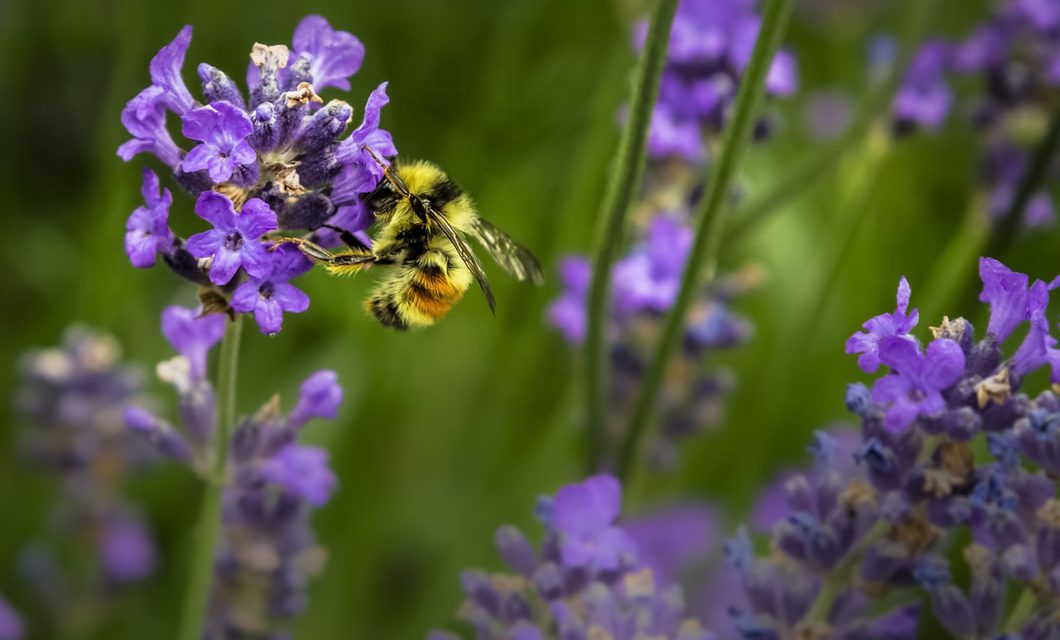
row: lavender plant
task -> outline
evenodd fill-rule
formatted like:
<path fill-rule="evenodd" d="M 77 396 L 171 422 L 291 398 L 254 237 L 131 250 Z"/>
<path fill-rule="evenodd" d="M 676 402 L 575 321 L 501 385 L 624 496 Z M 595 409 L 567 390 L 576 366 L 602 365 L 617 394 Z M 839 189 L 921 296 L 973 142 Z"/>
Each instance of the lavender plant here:
<path fill-rule="evenodd" d="M 68 328 L 61 346 L 27 351 L 20 361 L 21 383 L 15 397 L 21 420 L 26 424 L 21 448 L 26 461 L 57 479 L 62 492 L 41 539 L 25 551 L 22 566 L 25 580 L 34 587 L 57 618 L 76 607 L 84 612 L 81 619 L 90 619 L 102 610 L 115 586 L 141 580 L 152 574 L 156 559 L 155 545 L 137 510 L 121 496 L 124 483 L 153 456 L 123 430 L 122 407 L 143 394 L 143 375 L 138 368 L 121 363 L 120 347 L 113 337 L 81 327 Z M 74 548 L 95 561 L 83 564 L 67 562 Z"/>
<path fill-rule="evenodd" d="M 682 640 L 708 640 L 712 636 L 684 612 L 684 601 L 680 587 L 668 583 L 645 564 L 630 533 L 616 522 L 621 509 L 621 488 L 614 476 L 596 475 L 580 483 L 563 486 L 554 497 L 542 497 L 535 512 L 547 531 L 539 550 L 520 531 L 510 525 L 499 528 L 496 535 L 496 545 L 511 573 L 489 574 L 480 570 L 465 571 L 460 578 L 466 599 L 458 615 L 474 629 L 474 637 L 482 640 L 609 637 L 616 638 L 655 637 Z M 434 632 L 431 640 L 442 640 L 458 638 L 450 633 Z"/>
<path fill-rule="evenodd" d="M 995 3 L 993 14 L 984 22 L 974 26 L 963 41 L 932 40 L 922 46 L 893 103 L 896 130 L 937 129 L 960 104 L 952 86 L 964 79 L 975 87 L 964 109 L 981 133 L 984 149 L 983 174 L 988 194 L 984 208 L 995 221 L 1014 215 L 1021 218 L 1020 223 L 1031 228 L 1048 224 L 1054 219 L 1054 204 L 1045 186 L 1055 169 L 1050 149 L 1034 155 L 1029 149 L 1041 143 L 1055 151 L 1057 143 L 1057 88 L 1060 84 L 1060 54 L 1055 35 L 1060 23 L 1060 14 L 1050 1 L 1003 0 Z"/>
<path fill-rule="evenodd" d="M 195 198 L 194 212 L 211 227 L 184 239 L 169 229 L 169 212 L 173 199 L 154 171 L 144 168 L 143 206 L 134 211 L 127 224 L 124 248 L 134 268 L 152 267 L 159 256 L 178 275 L 198 285 L 202 306 L 196 311 L 171 307 L 163 316 L 163 332 L 182 356 L 161 365 L 158 373 L 179 391 L 183 431 L 136 407 L 126 413 L 127 424 L 150 439 L 161 452 L 194 468 L 206 482 L 193 552 L 180 638 L 279 634 L 274 623 L 302 609 L 307 578 L 318 569 L 322 559 L 307 525 L 310 508 L 325 503 L 335 482 L 323 451 L 294 444 L 299 427 L 312 416 L 333 416 L 341 396 L 333 374 L 320 373 L 305 384 L 299 405 L 285 417 L 272 402 L 252 418 L 236 423 L 235 387 L 242 314 L 252 314 L 261 332 L 272 335 L 281 331 L 284 314 L 305 312 L 311 301 L 292 281 L 312 266 L 296 248 L 275 244 L 271 232 L 306 232 L 319 244 L 370 240 L 362 234 L 373 218 L 359 197 L 375 189 L 383 171 L 373 157 L 393 157 L 397 152 L 389 133 L 379 127 L 381 110 L 388 102 L 385 81 L 368 96 L 360 126 L 344 138 L 354 109 L 341 99 L 324 102 L 317 92 L 332 87 L 349 91 L 349 78 L 359 70 L 365 50 L 355 35 L 333 29 L 323 17 L 309 15 L 297 25 L 291 46 L 255 44 L 250 53 L 246 95 L 228 74 L 204 62 L 198 68 L 204 102 L 196 101 L 183 81 L 182 68 L 193 30 L 188 25 L 150 61 L 151 84 L 128 102 L 121 119 L 132 138 L 117 150 L 126 162 L 142 152 L 153 155 L 169 169 L 176 184 Z M 205 378 L 207 352 L 221 340 L 216 383 Z M 169 111 L 178 117 L 190 150 L 177 143 L 165 124 Z"/>
<path fill-rule="evenodd" d="M 888 368 L 872 385 L 850 384 L 846 405 L 862 421 L 859 442 L 847 444 L 820 432 L 814 445 L 815 469 L 785 481 L 786 513 L 772 526 L 771 555 L 756 558 L 746 529 L 728 544 L 728 561 L 739 577 L 743 594 L 730 600 L 733 638 L 916 638 L 919 606 L 908 596 L 925 592 L 938 623 L 955 638 L 988 637 L 1052 638 L 1060 633 L 1056 620 L 1056 501 L 1053 416 L 1060 407 L 1052 389 L 1035 394 L 1022 391 L 1023 382 L 1045 367 L 1054 386 L 1060 379 L 1060 355 L 1046 315 L 1049 293 L 1060 281 L 1033 281 L 988 257 L 980 261 L 981 299 L 991 307 L 986 333 L 978 341 L 970 322 L 944 318 L 925 347 L 912 333 L 919 320 L 916 310 L 909 311 L 910 286 L 901 280 L 896 311 L 871 318 L 845 346 L 867 374 Z M 970 577 L 966 586 L 955 582 L 949 556 L 957 556 Z M 1026 323 L 1027 333 L 1017 345 L 1009 339 Z"/>
<path fill-rule="evenodd" d="M 335 418 L 343 397 L 334 372 L 326 370 L 312 374 L 303 384 L 295 408 L 283 413 L 276 395 L 254 414 L 239 419 L 232 435 L 223 478 L 212 479 L 213 436 L 217 428 L 215 389 L 204 374 L 206 356 L 224 334 L 224 317 L 217 315 L 201 316 L 198 310 L 169 306 L 162 315 L 162 331 L 179 355 L 158 365 L 158 376 L 177 390 L 182 426 L 181 430 L 139 405 L 130 405 L 123 411 L 126 425 L 161 456 L 178 461 L 208 481 L 223 483 L 220 536 L 212 559 L 213 575 L 207 619 L 200 637 L 214 639 L 238 637 L 273 638 L 287 637 L 282 624 L 305 609 L 307 584 L 323 567 L 325 553 L 315 542 L 310 524 L 311 511 L 327 503 L 338 482 L 330 469 L 326 450 L 296 442 L 304 424 L 315 418 Z"/>
<path fill-rule="evenodd" d="M 643 55 L 642 69 L 659 88 L 657 103 L 642 104 L 654 90 L 635 94 L 630 114 L 652 112 L 646 127 L 647 181 L 639 185 L 640 168 L 621 179 L 629 179 L 627 199 L 640 187 L 640 201 L 632 205 L 634 240 L 629 254 L 612 265 L 614 248 L 622 235 L 616 230 L 625 217 L 628 200 L 610 211 L 609 235 L 593 267 L 582 257 L 567 257 L 559 270 L 565 289 L 549 311 L 549 320 L 573 343 L 587 342 L 590 380 L 591 465 L 607 467 L 617 465 L 616 446 L 636 429 L 625 423 L 659 344 L 662 320 L 676 302 L 693 240 L 692 224 L 703 189 L 701 172 L 708 163 L 707 147 L 715 146 L 729 116 L 762 24 L 754 2 L 707 2 L 684 0 L 668 15 L 661 13 L 637 27 L 634 42 Z M 677 443 L 692 432 L 717 422 L 731 381 L 727 373 L 702 371 L 701 362 L 711 351 L 734 347 L 749 337 L 749 324 L 728 310 L 730 301 L 754 282 L 750 272 L 697 288 L 689 320 L 681 323 L 683 351 L 681 361 L 665 376 L 667 392 L 660 408 L 666 425 L 652 443 L 652 461 L 664 467 L 673 462 Z M 797 87 L 794 58 L 786 51 L 771 59 L 765 82 L 770 94 L 788 95 Z M 599 357 L 605 349 L 609 376 L 606 391 L 600 391 Z M 607 411 L 599 411 L 600 399 L 606 399 Z M 605 310 L 605 295 L 610 288 L 612 297 Z M 659 22 L 672 17 L 672 25 Z M 628 115 L 627 128 L 635 125 Z"/>

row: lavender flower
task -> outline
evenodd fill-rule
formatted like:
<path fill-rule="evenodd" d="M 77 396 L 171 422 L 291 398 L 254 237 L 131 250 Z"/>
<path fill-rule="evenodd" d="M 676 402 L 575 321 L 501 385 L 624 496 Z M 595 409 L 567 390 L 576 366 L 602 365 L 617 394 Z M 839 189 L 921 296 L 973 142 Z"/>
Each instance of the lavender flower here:
<path fill-rule="evenodd" d="M 24 629 L 21 618 L 11 605 L 0 595 L 0 640 L 19 640 L 23 639 Z"/>
<path fill-rule="evenodd" d="M 296 407 L 289 415 L 282 412 L 276 396 L 253 415 L 238 419 L 229 450 L 222 496 L 222 533 L 215 560 L 215 578 L 204 638 L 217 639 L 250 634 L 262 637 L 282 637 L 283 622 L 305 609 L 307 581 L 324 567 L 324 551 L 315 543 L 309 521 L 312 510 L 325 505 L 338 486 L 324 450 L 296 443 L 304 423 L 315 417 L 335 417 L 343 393 L 332 371 L 315 372 L 303 385 Z M 183 429 L 177 429 L 141 406 L 128 406 L 123 414 L 129 431 L 153 446 L 159 455 L 181 462 L 200 474 L 208 473 L 213 456 L 211 448 L 216 419 L 213 386 L 197 372 L 223 331 L 224 319 L 217 315 L 201 317 L 195 310 L 171 307 L 163 315 L 163 332 L 181 355 L 159 365 L 159 376 L 178 391 Z M 132 529 L 124 529 L 125 543 L 114 542 L 115 561 L 120 563 L 140 553 Z"/>
<path fill-rule="evenodd" d="M 201 286 L 214 285 L 202 294 L 211 311 L 254 313 L 263 332 L 276 333 L 281 327 L 282 311 L 297 312 L 307 308 L 307 298 L 286 281 L 298 274 L 284 258 L 276 265 L 267 253 L 269 231 L 307 231 L 324 245 L 335 245 L 342 234 L 335 229 L 358 233 L 374 221 L 360 197 L 374 190 L 383 174 L 364 147 L 385 158 L 398 153 L 389 133 L 379 127 L 381 110 L 388 101 L 385 81 L 369 95 L 361 126 L 345 137 L 354 109 L 341 99 L 325 102 L 316 92 L 332 86 L 348 91 L 350 78 L 361 66 L 365 49 L 354 35 L 335 29 L 321 16 L 307 16 L 296 28 L 292 47 L 255 45 L 251 53 L 247 95 L 227 73 L 204 62 L 197 67 L 204 100 L 200 103 L 183 83 L 182 68 L 191 37 L 191 26 L 185 27 L 150 63 L 151 84 L 129 102 L 121 118 L 132 139 L 119 147 L 119 156 L 127 161 L 141 153 L 152 153 L 173 170 L 173 179 L 197 199 L 195 212 L 213 227 L 185 240 L 170 233 L 167 219 L 171 198 L 167 189 L 158 197 L 157 179 L 145 177 L 145 206 L 135 211 L 127 226 L 126 251 L 135 267 L 151 266 L 159 252 L 175 273 Z M 167 111 L 181 118 L 183 135 L 192 145 L 177 144 L 166 126 Z M 261 292 L 271 286 L 280 294 Z M 238 301 L 232 297 L 237 290 L 242 292 Z"/>
<path fill-rule="evenodd" d="M 850 354 L 861 354 L 858 359 L 859 366 L 867 373 L 874 373 L 881 364 L 879 353 L 880 341 L 889 336 L 903 337 L 915 342 L 909 334 L 919 321 L 919 313 L 915 308 L 911 314 L 907 314 L 911 291 L 908 281 L 904 277 L 900 280 L 897 296 L 897 304 L 895 312 L 888 314 L 881 314 L 867 321 L 863 326 L 867 331 L 854 333 L 846 342 L 846 352 Z"/>
<path fill-rule="evenodd" d="M 185 172 L 190 173 L 206 169 L 211 180 L 216 183 L 225 183 L 240 166 L 249 165 L 256 160 L 256 153 L 247 141 L 253 130 L 252 122 L 243 109 L 224 101 L 216 101 L 207 106 L 190 110 L 183 116 L 182 132 L 185 137 L 201 142 L 184 157 L 180 168 Z"/>
<path fill-rule="evenodd" d="M 312 266 L 308 259 L 296 248 L 290 245 L 285 245 L 272 253 L 270 271 L 263 277 L 250 279 L 239 286 L 233 294 L 231 304 L 233 309 L 238 312 L 253 312 L 256 320 L 262 332 L 268 334 L 278 333 L 281 329 L 283 312 L 300 313 L 309 307 L 309 298 L 305 293 L 287 281 L 308 271 Z"/>
<path fill-rule="evenodd" d="M 1044 136 L 1041 131 L 1027 137 L 1027 122 L 1046 122 L 1053 109 L 1052 95 L 1060 80 L 1053 21 L 1056 9 L 1049 0 L 995 0 L 993 13 L 988 19 L 972 28 L 965 39 L 954 43 L 933 39 L 922 46 L 903 80 L 892 106 L 897 132 L 907 132 L 915 128 L 936 129 L 962 102 L 950 89 L 951 81 L 960 76 L 971 77 L 978 88 L 973 94 L 965 98 L 966 108 L 959 110 L 972 114 L 972 124 L 981 130 L 984 151 L 982 171 L 987 192 L 988 212 L 997 219 L 1011 212 L 1029 163 L 1028 147 Z M 1054 217 L 1053 202 L 1045 189 L 1030 193 L 1021 223 L 1029 228 L 1051 223 Z M 1047 176 L 1056 171 L 1054 166 L 1048 165 Z"/>
<path fill-rule="evenodd" d="M 861 436 L 850 465 L 850 450 L 819 439 L 814 451 L 818 462 L 812 471 L 789 476 L 784 485 L 788 512 L 772 527 L 773 556 L 756 559 L 746 532 L 729 543 L 729 563 L 741 576 L 744 592 L 730 597 L 733 631 L 741 638 L 787 637 L 787 633 L 817 637 L 826 629 L 837 638 L 885 637 L 914 638 L 918 611 L 893 607 L 910 589 L 924 589 L 938 622 L 954 637 L 1000 637 L 1002 625 L 1026 638 L 1047 638 L 1059 633 L 1056 605 L 1060 581 L 1052 579 L 1060 557 L 1060 513 L 1051 476 L 1060 461 L 1055 444 L 1060 404 L 1051 390 L 1031 398 L 1018 390 L 1025 376 L 1051 363 L 1049 351 L 1054 343 L 1045 316 L 1050 287 L 1010 270 L 995 260 L 982 259 L 983 301 L 991 304 L 991 328 L 978 343 L 968 321 L 943 319 L 924 353 L 911 335 L 886 332 L 877 342 L 879 362 L 893 369 L 869 389 L 859 383 L 848 388 L 847 405 L 861 419 Z M 948 562 L 940 555 L 959 534 L 974 541 L 962 550 L 970 578 L 965 585 L 954 579 Z M 1011 358 L 1004 358 L 1007 338 L 1026 320 L 1033 328 Z M 1021 606 L 1006 612 L 1005 592 L 1022 590 Z M 985 440 L 986 460 L 974 454 L 973 439 Z"/>
<path fill-rule="evenodd" d="M 142 375 L 138 369 L 121 364 L 119 346 L 113 338 L 81 328 L 68 329 L 61 347 L 29 351 L 21 359 L 21 384 L 15 400 L 25 425 L 24 455 L 37 467 L 51 471 L 60 482 L 63 494 L 52 519 L 51 534 L 60 540 L 85 546 L 90 556 L 97 559 L 105 582 L 128 583 L 148 577 L 154 568 L 154 543 L 139 515 L 120 497 L 120 484 L 150 458 L 122 428 L 122 407 L 142 393 Z M 70 585 L 60 599 L 91 603 L 106 596 L 106 584 L 89 584 L 75 587 L 65 568 L 58 565 L 54 581 Z"/>
<path fill-rule="evenodd" d="M 679 640 L 705 640 L 714 637 L 685 615 L 680 587 L 667 585 L 643 565 L 631 540 L 621 526 L 613 524 L 621 501 L 619 482 L 610 476 L 595 476 L 582 483 L 562 487 L 553 500 L 544 499 L 546 535 L 539 552 L 515 527 L 505 526 L 497 530 L 496 547 L 513 573 L 491 575 L 477 569 L 463 572 L 461 579 L 466 598 L 459 615 L 475 628 L 475 637 L 483 640 L 509 638 L 525 639 L 551 637 L 582 638 L 605 634 L 609 637 L 658 637 Z M 455 638 L 449 633 L 434 632 L 430 637 L 435 640 Z M 592 539 L 605 550 L 591 549 L 584 544 Z"/>
<path fill-rule="evenodd" d="M 168 189 L 160 189 L 158 176 L 149 169 L 144 167 L 142 193 L 145 205 L 134 210 L 127 221 L 125 241 L 125 251 L 133 266 L 139 268 L 154 266 L 158 253 L 169 253 L 173 242 L 173 235 L 168 226 L 169 209 L 172 203 L 172 196 Z"/>
<path fill-rule="evenodd" d="M 669 50 L 661 84 L 659 100 L 653 114 L 648 145 L 649 156 L 654 159 L 678 158 L 695 164 L 706 160 L 705 149 L 707 137 L 719 135 L 725 122 L 727 109 L 735 98 L 741 77 L 749 62 L 760 24 L 755 0 L 681 0 L 671 30 Z M 766 79 L 766 92 L 778 96 L 789 96 L 796 90 L 798 84 L 795 58 L 790 52 L 781 50 L 775 57 Z M 646 23 L 640 23 L 635 33 L 635 46 L 642 48 L 646 32 Z"/>

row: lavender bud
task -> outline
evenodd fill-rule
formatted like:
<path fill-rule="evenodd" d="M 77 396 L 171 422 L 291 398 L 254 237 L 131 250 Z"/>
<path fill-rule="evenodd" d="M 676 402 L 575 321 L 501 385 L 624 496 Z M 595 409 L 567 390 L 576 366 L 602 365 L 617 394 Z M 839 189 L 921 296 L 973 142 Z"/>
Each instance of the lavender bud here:
<path fill-rule="evenodd" d="M 279 216 L 279 228 L 285 230 L 312 230 L 320 227 L 328 221 L 335 213 L 335 209 L 328 197 L 320 192 L 309 192 L 300 196 L 286 199 L 284 206 Z"/>
<path fill-rule="evenodd" d="M 263 102 L 256 107 L 250 116 L 253 128 L 249 141 L 252 147 L 260 153 L 274 150 L 279 144 L 281 136 L 281 129 L 275 105 L 271 102 Z"/>
<path fill-rule="evenodd" d="M 238 106 L 242 109 L 246 109 L 245 102 L 241 93 L 234 80 L 222 71 L 206 63 L 200 63 L 198 67 L 198 74 L 202 84 L 203 93 L 206 103 L 217 101 L 226 101 Z"/>
<path fill-rule="evenodd" d="M 509 567 L 528 578 L 532 577 L 537 566 L 537 559 L 532 546 L 519 530 L 511 526 L 502 526 L 496 531 L 495 541 L 497 548 L 505 562 Z"/>

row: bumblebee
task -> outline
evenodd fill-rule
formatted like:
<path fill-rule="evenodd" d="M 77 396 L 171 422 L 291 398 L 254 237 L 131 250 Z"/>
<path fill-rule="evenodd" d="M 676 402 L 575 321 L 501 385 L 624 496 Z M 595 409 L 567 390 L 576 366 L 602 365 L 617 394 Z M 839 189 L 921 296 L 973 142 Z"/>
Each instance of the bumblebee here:
<path fill-rule="evenodd" d="M 544 282 L 542 269 L 533 254 L 495 226 L 479 216 L 470 198 L 438 167 L 430 162 L 420 161 L 388 166 L 369 149 L 364 147 L 384 170 L 384 177 L 374 191 L 364 198 L 365 205 L 375 214 L 377 228 L 370 249 L 346 231 L 341 235 L 348 248 L 333 252 L 303 238 L 283 238 L 279 243 L 294 243 L 310 260 L 322 264 L 331 275 L 352 275 L 371 268 L 381 269 L 383 273 L 365 303 L 365 309 L 384 326 L 400 330 L 431 325 L 443 318 L 460 299 L 474 280 L 484 293 L 491 312 L 495 311 L 495 300 L 482 266 L 464 237 L 473 236 L 505 271 L 518 279 L 540 285 Z"/>

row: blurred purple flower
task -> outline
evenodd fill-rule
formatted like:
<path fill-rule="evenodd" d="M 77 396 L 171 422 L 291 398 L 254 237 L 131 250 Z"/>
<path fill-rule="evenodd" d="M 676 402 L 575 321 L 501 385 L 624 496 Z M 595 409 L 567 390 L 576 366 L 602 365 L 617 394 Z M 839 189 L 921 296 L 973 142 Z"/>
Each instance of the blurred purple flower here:
<path fill-rule="evenodd" d="M 337 479 L 328 466 L 328 454 L 325 450 L 315 447 L 299 445 L 289 445 L 264 462 L 261 468 L 262 477 L 267 481 L 283 486 L 285 490 L 301 498 L 314 507 L 320 507 L 328 502 L 337 484 Z"/>
<path fill-rule="evenodd" d="M 591 281 L 591 266 L 588 260 L 580 257 L 567 257 L 560 262 L 559 274 L 563 289 L 561 297 L 549 306 L 548 317 L 551 324 L 561 331 L 569 343 L 579 344 L 585 339 L 586 323 L 585 301 Z"/>
<path fill-rule="evenodd" d="M 225 331 L 225 317 L 221 314 L 201 315 L 201 310 L 177 306 L 169 306 L 162 312 L 161 331 L 172 347 L 189 360 L 192 378 L 196 380 L 203 380 L 206 376 L 206 363 L 209 350 L 222 339 Z"/>
<path fill-rule="evenodd" d="M 143 524 L 138 520 L 126 515 L 118 514 L 104 526 L 100 552 L 104 568 L 110 577 L 119 581 L 136 581 L 148 576 L 154 571 L 156 560 L 156 553 L 154 544 Z"/>
<path fill-rule="evenodd" d="M 24 630 L 22 619 L 10 604 L 0 595 L 0 640 L 20 640 L 23 638 Z"/>
<path fill-rule="evenodd" d="M 621 487 L 614 477 L 607 475 L 598 475 L 589 478 L 582 483 L 565 486 L 558 491 L 552 504 L 551 523 L 562 535 L 561 550 L 564 563 L 574 567 L 584 566 L 596 569 L 616 569 L 620 564 L 622 555 L 634 551 L 633 542 L 625 531 L 613 524 L 621 509 Z"/>
<path fill-rule="evenodd" d="M 322 370 L 314 373 L 301 385 L 299 399 L 289 418 L 289 422 L 295 429 L 300 427 L 313 418 L 336 419 L 338 409 L 343 399 L 343 391 L 337 380 L 337 374 L 331 370 Z"/>
<path fill-rule="evenodd" d="M 944 76 L 952 55 L 952 47 L 943 41 L 935 40 L 924 44 L 917 53 L 900 86 L 892 106 L 895 118 L 900 122 L 931 129 L 935 129 L 942 125 L 951 108 L 952 94 Z"/>
<path fill-rule="evenodd" d="M 705 503 L 684 503 L 662 508 L 644 516 L 623 522 L 622 526 L 630 536 L 646 566 L 651 568 L 656 579 L 668 583 L 679 582 L 683 573 L 695 567 L 696 563 L 701 562 L 717 541 L 720 527 L 719 513 Z"/>
<path fill-rule="evenodd" d="M 665 214 L 654 217 L 649 227 L 646 241 L 626 258 L 615 264 L 613 277 L 614 285 L 614 306 L 619 316 L 630 314 L 645 310 L 662 313 L 668 311 L 675 301 L 679 288 L 685 262 L 693 240 L 692 230 L 673 217 Z"/>

